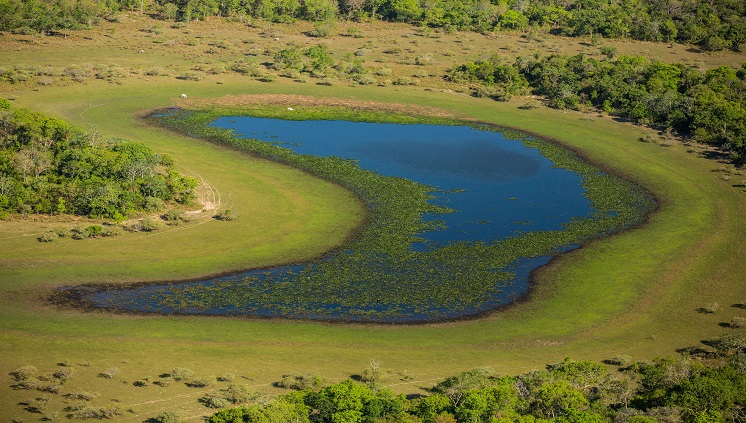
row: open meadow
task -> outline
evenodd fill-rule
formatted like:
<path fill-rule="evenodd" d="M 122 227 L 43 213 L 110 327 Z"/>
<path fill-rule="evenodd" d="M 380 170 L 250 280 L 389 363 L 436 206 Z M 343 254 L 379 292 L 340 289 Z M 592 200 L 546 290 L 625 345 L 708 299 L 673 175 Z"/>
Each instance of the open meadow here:
<path fill-rule="evenodd" d="M 442 79 L 450 67 L 495 53 L 507 59 L 522 55 L 559 53 L 603 56 L 588 40 L 545 36 L 530 40 L 515 32 L 489 36 L 473 33 L 446 34 L 399 24 L 339 22 L 334 36 L 322 39 L 305 36 L 311 24 L 247 24 L 213 20 L 174 25 L 130 13 L 93 29 L 54 37 L 0 34 L 0 68 L 17 68 L 13 82 L 0 83 L 0 95 L 13 105 L 47 113 L 80 128 L 143 143 L 174 158 L 180 172 L 199 179 L 198 198 L 202 205 L 191 222 L 150 233 L 129 233 L 113 238 L 37 242 L 39 234 L 70 223 L 46 215 L 0 221 L 0 420 L 36 421 L 55 412 L 62 421 L 72 392 L 96 393 L 91 404 L 117 404 L 127 411 L 115 420 L 139 423 L 171 409 L 192 423 L 214 412 L 196 401 L 206 391 L 236 382 L 268 395 L 280 391 L 271 385 L 289 372 L 320 374 L 334 383 L 359 373 L 374 361 L 390 372 L 383 383 L 399 393 L 417 393 L 450 374 L 484 365 L 506 374 L 520 374 L 569 357 L 599 361 L 623 354 L 636 360 L 668 355 L 736 330 L 727 324 L 735 317 L 746 318 L 746 172 L 727 163 L 709 148 L 660 135 L 651 129 L 595 113 L 550 109 L 525 96 L 502 102 L 470 96 L 464 87 Z M 170 107 L 195 108 L 266 103 L 301 109 L 325 104 L 368 110 L 378 109 L 479 121 L 523 130 L 568 146 L 593 163 L 642 185 L 658 199 L 658 208 L 643 225 L 593 242 L 558 258 L 537 272 L 527 300 L 479 319 L 424 325 L 337 324 L 244 318 L 149 316 L 84 311 L 52 305 L 46 300 L 55 287 L 97 282 L 111 284 L 182 280 L 312 259 L 340 246 L 366 220 L 366 212 L 354 194 L 303 172 L 146 124 L 143 117 L 153 110 Z M 369 84 L 262 71 L 252 76 L 229 70 L 234 62 L 250 56 L 257 63 L 271 62 L 281 47 L 327 45 L 335 61 L 349 53 L 363 59 L 375 80 Z M 706 69 L 745 62 L 746 54 L 698 52 L 681 45 L 606 41 L 622 54 L 638 54 Z M 22 366 L 34 366 L 54 384 L 56 372 L 68 372 L 60 393 L 15 389 L 8 373 Z M 179 381 L 157 384 L 159 375 L 187 367 L 197 376 L 223 378 L 210 387 L 190 387 Z M 48 396 L 43 413 L 29 412 L 35 397 Z M 228 208 L 237 218 L 231 221 L 213 220 L 214 213 Z M 714 314 L 700 311 L 712 303 L 721 306 Z"/>

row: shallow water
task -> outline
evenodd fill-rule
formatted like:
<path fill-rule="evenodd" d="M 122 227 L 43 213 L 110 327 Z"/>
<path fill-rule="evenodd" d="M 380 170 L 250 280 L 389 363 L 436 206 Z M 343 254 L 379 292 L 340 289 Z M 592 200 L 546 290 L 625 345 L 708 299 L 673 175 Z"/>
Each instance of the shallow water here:
<path fill-rule="evenodd" d="M 324 260 L 306 265 L 254 271 L 196 282 L 145 286 L 131 289 L 77 291 L 83 301 L 94 306 L 121 310 L 162 313 L 242 315 L 332 320 L 406 322 L 450 319 L 483 313 L 516 299 L 527 290 L 530 272 L 548 262 L 549 256 L 521 258 L 501 268 L 491 268 L 484 264 L 473 269 L 457 259 L 444 265 L 434 261 L 431 269 L 421 268 L 451 244 L 482 246 L 532 231 L 556 231 L 574 219 L 589 217 L 593 211 L 583 191 L 580 175 L 555 166 L 536 149 L 526 147 L 522 142 L 505 138 L 501 133 L 464 126 L 379 124 L 338 121 L 293 121 L 247 117 L 223 117 L 214 122 L 215 126 L 233 129 L 237 135 L 277 144 L 303 154 L 355 159 L 360 167 L 383 175 L 404 178 L 435 187 L 433 203 L 453 209 L 453 213 L 422 217 L 445 222 L 444 229 L 420 234 L 423 242 L 410 244 L 411 254 L 407 257 L 365 256 L 365 252 L 340 252 Z M 339 277 L 339 271 L 329 269 L 351 260 L 355 253 L 362 254 L 356 265 L 366 269 L 365 278 L 343 282 L 337 292 L 330 281 Z M 485 279 L 485 271 L 495 274 L 491 286 L 475 285 L 475 293 L 463 291 L 464 301 L 453 285 L 474 277 Z M 396 290 L 404 275 L 423 286 L 399 295 L 386 296 L 387 289 Z M 450 298 L 437 299 L 440 288 L 447 285 Z M 575 247 L 566 246 L 559 251 Z"/>

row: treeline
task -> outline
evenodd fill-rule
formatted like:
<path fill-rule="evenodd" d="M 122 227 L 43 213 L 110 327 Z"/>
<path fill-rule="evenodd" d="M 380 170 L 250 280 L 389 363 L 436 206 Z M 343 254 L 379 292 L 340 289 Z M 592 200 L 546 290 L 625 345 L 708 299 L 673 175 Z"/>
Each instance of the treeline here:
<path fill-rule="evenodd" d="M 530 57 L 519 58 L 512 64 L 504 63 L 496 57 L 460 65 L 450 70 L 449 79 L 458 82 L 477 82 L 475 92 L 480 95 L 487 95 L 502 99 L 531 90 L 536 94 L 546 96 L 551 107 L 578 109 L 588 105 L 606 112 L 688 135 L 699 141 L 717 146 L 729 152 L 735 164 L 746 163 L 746 63 L 739 70 L 726 66 L 702 72 L 682 64 L 673 65 L 640 57 L 622 56 L 616 59 L 597 60 L 580 54 L 575 56 L 552 55 L 544 58 Z"/>
<path fill-rule="evenodd" d="M 592 362 L 567 360 L 547 367 L 546 371 L 535 371 L 519 376 L 501 376 L 486 368 L 479 368 L 446 378 L 429 389 L 429 395 L 410 399 L 380 387 L 375 371 L 365 371 L 360 379 L 367 382 L 363 385 L 349 380 L 319 389 L 311 387 L 281 396 L 269 402 L 222 410 L 210 417 L 209 423 L 267 423 L 288 422 L 339 423 L 480 423 L 548 422 L 569 423 L 680 423 L 711 423 L 742 422 L 746 417 L 746 341 L 739 335 L 729 335 L 713 342 L 720 358 L 699 361 L 691 358 L 662 358 L 630 364 L 627 357 L 617 357 L 608 361 L 618 366 L 618 370 L 609 371 L 607 366 Z"/>
<path fill-rule="evenodd" d="M 714 0 L 704 2 L 697 0 L 405 0 L 55 0 L 1 0 L 0 5 L 0 31 L 45 31 L 86 27 L 123 10 L 133 10 L 151 14 L 162 19 L 187 21 L 215 16 L 260 18 L 278 22 L 288 22 L 296 19 L 327 20 L 339 17 L 356 20 L 378 19 L 407 22 L 447 30 L 464 30 L 486 32 L 504 29 L 513 30 L 533 30 L 571 36 L 595 36 L 696 44 L 707 50 L 733 49 L 739 51 L 746 49 L 746 1 Z"/>
<path fill-rule="evenodd" d="M 174 170 L 173 161 L 169 156 L 156 154 L 146 145 L 104 137 L 96 131 L 84 132 L 72 128 L 65 122 L 36 112 L 11 108 L 8 100 L 0 99 L 0 218 L 12 213 L 72 214 L 120 220 L 135 212 L 160 210 L 167 202 L 186 203 L 194 198 L 193 190 L 197 184 L 195 179 L 183 176 Z"/>

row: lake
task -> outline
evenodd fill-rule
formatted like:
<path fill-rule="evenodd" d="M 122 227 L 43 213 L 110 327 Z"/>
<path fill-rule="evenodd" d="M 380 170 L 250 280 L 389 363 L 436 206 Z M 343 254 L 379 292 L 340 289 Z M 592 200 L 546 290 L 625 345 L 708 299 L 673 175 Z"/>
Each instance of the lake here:
<path fill-rule="evenodd" d="M 584 191 L 589 180 L 618 181 L 616 177 L 594 170 L 583 175 L 555 165 L 538 149 L 486 127 L 334 121 L 298 121 L 250 117 L 221 117 L 211 125 L 229 130 L 263 152 L 268 142 L 278 148 L 272 155 L 303 161 L 308 155 L 356 163 L 347 170 L 351 179 L 368 179 L 371 171 L 379 179 L 360 189 L 351 184 L 373 212 L 374 221 L 343 249 L 323 259 L 301 265 L 257 270 L 196 282 L 150 285 L 129 289 L 105 289 L 97 286 L 76 288 L 81 301 L 93 306 L 128 311 L 163 313 L 238 315 L 348 321 L 397 322 L 441 321 L 478 315 L 514 301 L 528 290 L 531 271 L 547 263 L 552 256 L 576 247 L 583 240 L 617 230 L 635 221 L 619 223 L 618 218 L 629 205 L 623 202 L 597 210 Z M 381 196 L 397 197 L 391 204 L 406 203 L 408 198 L 398 186 L 413 180 L 431 194 L 426 202 L 437 207 L 416 217 L 431 224 L 408 237 L 385 237 L 397 224 L 389 215 L 400 206 L 381 206 L 387 217 L 375 217 Z M 594 222 L 594 234 L 578 228 L 587 222 Z M 377 226 L 377 219 L 388 222 Z"/>

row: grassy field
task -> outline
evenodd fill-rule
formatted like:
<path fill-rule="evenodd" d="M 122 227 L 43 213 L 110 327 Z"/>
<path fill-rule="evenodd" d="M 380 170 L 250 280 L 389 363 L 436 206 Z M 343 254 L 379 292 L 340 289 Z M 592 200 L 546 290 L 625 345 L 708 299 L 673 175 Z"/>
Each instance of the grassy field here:
<path fill-rule="evenodd" d="M 56 67 L 103 63 L 127 72 L 111 82 L 90 78 L 81 84 L 56 75 L 44 86 L 37 79 L 0 87 L 0 97 L 13 98 L 13 105 L 46 112 L 79 126 L 141 142 L 173 156 L 181 170 L 200 179 L 203 201 L 233 210 L 239 218 L 231 222 L 217 222 L 205 211 L 195 223 L 144 235 L 86 241 L 61 240 L 48 245 L 36 242 L 34 235 L 62 223 L 22 220 L 0 223 L 0 375 L 24 365 L 35 365 L 43 375 L 70 366 L 75 372 L 59 394 L 13 389 L 7 375 L 0 384 L 0 420 L 36 421 L 55 412 L 63 419 L 66 393 L 79 389 L 100 394 L 91 405 L 119 404 L 125 411 L 120 421 L 140 422 L 165 410 L 174 410 L 191 422 L 211 412 L 196 401 L 207 388 L 190 388 L 177 381 L 165 386 L 134 387 L 133 382 L 185 367 L 202 376 L 234 373 L 234 383 L 247 384 L 262 392 L 273 392 L 271 385 L 287 372 L 316 372 L 335 382 L 359 372 L 375 359 L 392 372 L 386 383 L 399 392 L 415 392 L 442 377 L 477 366 L 491 366 L 503 373 L 522 373 L 565 358 L 601 360 L 624 353 L 637 360 L 671 353 L 734 330 L 720 325 L 746 312 L 730 305 L 746 301 L 746 242 L 744 174 L 728 165 L 702 157 L 701 148 L 668 141 L 639 142 L 647 134 L 659 139 L 653 131 L 600 116 L 544 108 L 522 109 L 524 98 L 505 103 L 466 96 L 437 77 L 450 65 L 493 51 L 514 56 L 539 50 L 598 51 L 575 40 L 547 38 L 541 43 L 513 35 L 490 39 L 477 34 L 415 35 L 416 29 L 400 25 L 358 25 L 366 38 L 335 37 L 325 41 L 338 57 L 371 43 L 370 65 L 391 68 L 391 78 L 424 70 L 419 87 L 299 83 L 284 77 L 268 84 L 232 73 L 202 74 L 199 82 L 174 78 L 188 69 L 232 61 L 251 48 L 271 50 L 274 44 L 319 42 L 301 35 L 302 27 L 249 27 L 211 22 L 190 24 L 180 29 L 165 27 L 159 35 L 148 30 L 158 23 L 132 15 L 121 24 L 73 34 L 68 39 L 1 36 L 0 63 Z M 590 160 L 642 184 L 660 199 L 660 208 L 644 226 L 594 243 L 561 257 L 539 273 L 529 300 L 480 320 L 421 326 L 351 325 L 221 318 L 113 315 L 54 308 L 40 300 L 51 287 L 74 283 L 174 280 L 314 257 L 339 244 L 365 216 L 353 195 L 291 169 L 143 125 L 138 116 L 153 108 L 215 102 L 265 101 L 278 94 L 297 94 L 354 106 L 362 102 L 382 102 L 411 112 L 440 110 L 453 115 L 527 130 L 571 146 Z M 744 61 L 744 56 L 689 53 L 684 47 L 638 43 L 616 43 L 620 51 L 669 57 L 705 68 Z M 21 404 L 42 396 L 51 398 L 43 414 L 27 412 Z M 435 59 L 425 66 L 407 64 L 407 58 L 428 54 Z M 713 314 L 697 313 L 697 308 L 717 302 L 724 310 Z M 144 75 L 154 65 L 169 70 L 166 76 Z M 115 366 L 120 372 L 110 380 L 97 375 Z M 390 44 L 399 44 L 400 53 L 383 53 Z M 280 41 L 259 35 L 271 29 Z M 209 45 L 222 39 L 227 48 Z"/>

